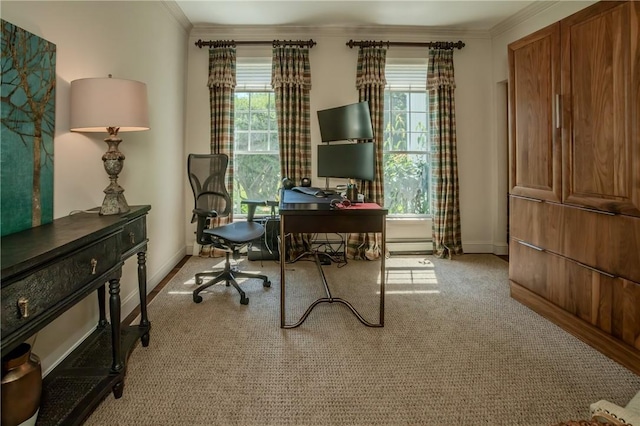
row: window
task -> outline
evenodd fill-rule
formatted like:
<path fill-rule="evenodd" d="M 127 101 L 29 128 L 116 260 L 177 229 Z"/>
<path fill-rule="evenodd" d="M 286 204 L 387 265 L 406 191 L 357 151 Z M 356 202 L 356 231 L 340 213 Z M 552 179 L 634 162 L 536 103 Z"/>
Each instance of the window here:
<path fill-rule="evenodd" d="M 243 215 L 247 214 L 247 206 L 241 205 L 241 201 L 246 199 L 263 200 L 275 200 L 280 184 L 280 173 L 279 150 L 275 102 L 275 96 L 270 84 L 271 74 L 271 60 L 267 62 L 249 63 L 238 63 L 236 70 L 235 108 L 234 119 L 235 125 L 234 136 L 235 140 L 234 151 L 234 215 Z"/>
<path fill-rule="evenodd" d="M 417 217 L 430 215 L 430 153 L 428 119 L 428 101 L 426 89 L 426 64 L 387 64 L 385 69 L 387 82 L 384 97 L 384 137 L 383 146 L 385 205 L 389 210 L 389 214 L 398 217 Z"/>

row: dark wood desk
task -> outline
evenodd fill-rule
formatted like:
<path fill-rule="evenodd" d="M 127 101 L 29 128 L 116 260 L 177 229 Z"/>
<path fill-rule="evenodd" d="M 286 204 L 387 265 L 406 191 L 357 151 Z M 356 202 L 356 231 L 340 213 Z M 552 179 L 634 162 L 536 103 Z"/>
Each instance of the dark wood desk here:
<path fill-rule="evenodd" d="M 2 237 L 1 244 L 2 275 L 1 294 L 1 330 L 2 334 L 1 351 L 3 356 L 90 294 L 96 291 L 99 310 L 99 320 L 95 331 L 75 349 L 44 379 L 40 409 L 37 421 L 37 425 L 79 425 L 110 391 L 117 399 L 122 395 L 127 357 L 140 339 L 144 347 L 148 345 L 150 325 L 146 307 L 146 253 L 147 249 L 146 216 L 151 206 L 132 206 L 130 212 L 122 215 L 101 216 L 93 213 L 80 213 L 55 220 L 51 223 Z M 120 284 L 121 270 L 125 260 L 137 253 L 141 314 L 141 321 L 137 326 L 121 327 Z M 110 324 L 107 320 L 105 285 L 108 281 Z"/>
<path fill-rule="evenodd" d="M 340 209 L 331 208 L 331 197 L 325 198 L 320 198 L 295 192 L 290 190 L 282 190 L 279 209 L 280 219 L 280 259 L 281 279 L 280 318 L 281 328 L 295 328 L 303 323 L 315 306 L 321 303 L 340 303 L 346 305 L 363 324 L 372 327 L 384 327 L 385 270 L 386 236 L 386 218 L 388 211 L 377 205 L 356 205 L 348 208 Z M 286 324 L 285 317 L 286 309 L 285 292 L 286 282 L 285 271 L 286 257 L 285 236 L 289 233 L 382 233 L 382 255 L 380 261 L 381 274 L 380 287 L 379 322 L 373 323 L 366 321 L 354 307 L 346 300 L 332 296 L 319 259 L 316 254 L 315 260 L 326 291 L 327 297 L 320 298 L 313 302 L 299 320 L 293 324 Z"/>

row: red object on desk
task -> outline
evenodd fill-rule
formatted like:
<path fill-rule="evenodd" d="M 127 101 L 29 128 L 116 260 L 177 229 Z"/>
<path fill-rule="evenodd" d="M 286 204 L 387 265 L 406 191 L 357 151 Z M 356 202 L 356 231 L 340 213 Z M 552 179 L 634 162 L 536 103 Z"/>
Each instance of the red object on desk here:
<path fill-rule="evenodd" d="M 352 204 L 348 207 L 344 208 L 347 209 L 381 209 L 381 206 L 375 203 L 355 203 L 357 204 Z"/>

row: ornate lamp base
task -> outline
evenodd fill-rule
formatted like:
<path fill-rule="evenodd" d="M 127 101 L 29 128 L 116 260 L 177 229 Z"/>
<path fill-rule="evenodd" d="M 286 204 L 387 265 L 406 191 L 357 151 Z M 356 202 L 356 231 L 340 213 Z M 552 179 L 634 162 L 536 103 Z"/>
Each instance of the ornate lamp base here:
<path fill-rule="evenodd" d="M 113 185 L 109 185 L 104 191 L 105 195 L 99 215 L 111 215 L 124 213 L 128 212 L 130 209 L 123 193 L 124 191 L 116 182 L 116 186 L 114 189 Z"/>
<path fill-rule="evenodd" d="M 123 193 L 124 189 L 118 184 L 117 180 L 118 176 L 122 169 L 125 156 L 118 149 L 118 144 L 123 141 L 117 136 L 118 128 L 109 127 L 108 129 L 110 136 L 104 140 L 108 145 L 108 149 L 102 158 L 105 170 L 109 176 L 110 182 L 109 186 L 104 190 L 105 196 L 100 212 L 101 215 L 111 215 L 125 213 L 130 210 Z"/>

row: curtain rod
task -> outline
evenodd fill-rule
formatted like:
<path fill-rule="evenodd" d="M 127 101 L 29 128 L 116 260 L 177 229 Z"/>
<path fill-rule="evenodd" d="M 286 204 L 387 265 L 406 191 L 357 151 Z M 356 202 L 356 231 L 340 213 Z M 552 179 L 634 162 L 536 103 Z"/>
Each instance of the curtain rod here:
<path fill-rule="evenodd" d="M 382 47 L 386 46 L 388 48 L 391 46 L 420 47 L 426 47 L 430 49 L 440 49 L 451 50 L 455 48 L 457 49 L 461 49 L 466 45 L 462 41 L 452 42 L 444 42 L 440 41 L 434 42 L 407 42 L 373 41 L 357 41 L 351 40 L 345 44 L 351 48 L 355 46 L 362 48 L 363 47 Z"/>
<path fill-rule="evenodd" d="M 316 42 L 311 39 L 307 41 L 301 40 L 292 40 L 284 41 L 278 40 L 266 41 L 246 41 L 224 40 L 215 40 L 204 41 L 200 39 L 194 43 L 197 47 L 201 48 L 205 46 L 217 48 L 220 47 L 235 47 L 239 45 L 272 45 L 273 47 L 284 46 L 292 46 L 307 47 L 311 48 L 316 45 Z"/>

